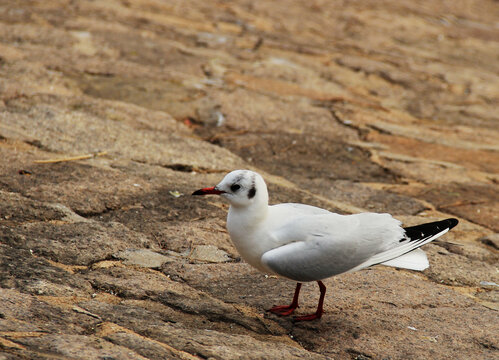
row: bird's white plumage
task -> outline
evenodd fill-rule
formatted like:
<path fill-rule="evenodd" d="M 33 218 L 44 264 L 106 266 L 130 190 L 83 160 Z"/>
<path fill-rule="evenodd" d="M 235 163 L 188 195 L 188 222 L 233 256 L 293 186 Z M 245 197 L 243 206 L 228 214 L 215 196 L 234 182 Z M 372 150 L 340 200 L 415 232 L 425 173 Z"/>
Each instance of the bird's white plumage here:
<path fill-rule="evenodd" d="M 247 170 L 238 170 L 230 173 L 216 186 L 196 190 L 193 195 L 217 194 L 227 199 L 230 205 L 227 221 L 227 228 L 234 244 L 244 260 L 261 271 L 275 274 L 298 281 L 291 304 L 272 307 L 269 311 L 282 316 L 288 316 L 298 308 L 298 300 L 302 281 L 317 281 L 320 293 L 317 309 L 315 313 L 295 318 L 296 321 L 320 319 L 324 311 L 323 306 L 326 288 L 321 280 L 334 275 L 360 270 L 367 267 L 379 264 L 416 270 L 425 270 L 429 265 L 426 255 L 419 247 L 439 237 L 458 224 L 458 220 L 453 218 L 402 228 L 400 222 L 388 214 L 366 213 L 351 215 L 339 215 L 317 207 L 291 203 L 269 206 L 267 188 L 263 178 L 257 173 Z"/>
<path fill-rule="evenodd" d="M 262 263 L 278 274 L 297 281 L 308 281 L 319 280 L 348 271 L 358 265 L 365 262 L 375 254 L 385 251 L 398 245 L 398 240 L 403 237 L 403 229 L 399 226 L 400 222 L 394 219 L 388 214 L 365 213 L 353 215 L 341 215 L 331 213 L 316 215 L 303 215 L 286 222 L 269 233 L 278 239 L 280 243 L 287 243 L 262 254 L 261 259 Z"/>
<path fill-rule="evenodd" d="M 263 178 L 257 173 L 246 170 L 238 170 L 228 174 L 215 188 L 223 192 L 221 196 L 229 200 L 230 206 L 227 222 L 227 228 L 234 244 L 241 255 L 249 264 L 262 271 L 275 274 L 298 281 L 308 281 L 319 280 L 342 273 L 358 270 L 375 264 L 384 263 L 390 266 L 398 266 L 417 270 L 427 267 L 428 260 L 420 252 L 409 255 L 405 255 L 422 245 L 417 242 L 401 241 L 404 237 L 404 231 L 400 222 L 388 214 L 366 213 L 350 215 L 339 215 L 320 208 L 307 205 L 289 203 L 269 206 L 267 188 Z M 398 262 L 393 259 L 404 256 Z M 234 184 L 240 185 L 235 191 Z M 425 243 L 434 239 L 426 238 Z"/>
<path fill-rule="evenodd" d="M 410 252 L 391 260 L 381 263 L 383 265 L 414 270 L 422 271 L 429 267 L 429 263 L 426 255 L 423 250 L 418 248 Z"/>
<path fill-rule="evenodd" d="M 377 264 L 399 267 L 416 270 L 423 270 L 429 266 L 425 266 L 427 261 L 426 254 L 425 256 L 426 262 L 424 262 L 421 256 L 414 255 L 411 259 L 411 261 L 407 261 L 405 266 L 396 265 L 397 263 L 402 265 L 403 259 L 401 257 L 414 252 L 421 246 L 434 240 L 450 230 L 446 229 L 432 236 L 429 236 L 418 241 L 406 241 L 393 248 L 383 252 L 375 254 L 369 258 L 366 262 L 359 265 L 350 271 L 354 271 Z M 419 262 L 412 267 L 409 267 L 409 262 Z M 409 256 L 405 259 L 409 260 Z M 398 262 L 395 260 L 400 259 Z"/>

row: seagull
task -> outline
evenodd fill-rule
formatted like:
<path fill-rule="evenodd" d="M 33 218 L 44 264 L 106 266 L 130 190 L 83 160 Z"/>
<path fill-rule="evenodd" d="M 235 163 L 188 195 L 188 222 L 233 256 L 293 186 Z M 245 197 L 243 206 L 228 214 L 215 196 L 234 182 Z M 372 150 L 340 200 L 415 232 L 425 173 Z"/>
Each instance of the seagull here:
<path fill-rule="evenodd" d="M 298 306 L 298 299 L 302 283 L 316 281 L 321 289 L 316 313 L 293 318 L 296 322 L 322 318 L 326 287 L 321 280 L 337 275 L 356 271 L 380 264 L 395 267 L 421 271 L 430 266 L 425 253 L 420 247 L 438 238 L 458 224 L 458 220 L 454 218 L 403 228 L 400 221 L 385 213 L 361 213 L 349 215 L 340 215 L 318 207 L 295 203 L 285 203 L 269 206 L 269 198 L 266 183 L 260 174 L 249 170 L 236 170 L 227 174 L 218 185 L 197 190 L 191 195 L 219 195 L 230 203 L 227 219 L 227 228 L 232 241 L 242 258 L 253 267 L 267 274 L 273 274 L 298 282 L 290 305 L 275 306 L 267 311 L 283 316 L 291 315 Z"/>

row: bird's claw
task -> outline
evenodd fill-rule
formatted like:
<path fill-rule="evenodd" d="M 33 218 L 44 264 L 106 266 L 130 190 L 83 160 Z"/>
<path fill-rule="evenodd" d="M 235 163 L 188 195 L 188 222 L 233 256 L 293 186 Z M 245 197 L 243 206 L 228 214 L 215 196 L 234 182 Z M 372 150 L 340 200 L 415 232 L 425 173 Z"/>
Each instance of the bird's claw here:
<path fill-rule="evenodd" d="M 293 317 L 292 321 L 295 322 L 305 321 L 309 321 L 313 320 L 320 319 L 322 315 L 322 313 L 314 313 L 309 315 L 299 316 Z"/>
<path fill-rule="evenodd" d="M 290 305 L 283 305 L 279 306 L 276 306 L 268 310 L 266 310 L 280 316 L 288 316 L 292 314 L 298 306 Z"/>

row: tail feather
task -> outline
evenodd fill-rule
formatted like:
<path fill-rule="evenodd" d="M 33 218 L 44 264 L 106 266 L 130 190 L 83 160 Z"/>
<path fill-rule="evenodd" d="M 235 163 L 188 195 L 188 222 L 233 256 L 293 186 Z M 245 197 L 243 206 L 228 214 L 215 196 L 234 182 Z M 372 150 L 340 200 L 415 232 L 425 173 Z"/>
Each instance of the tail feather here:
<path fill-rule="evenodd" d="M 413 270 L 422 271 L 429 267 L 429 263 L 426 255 L 424 251 L 420 248 L 418 248 L 407 253 L 394 259 L 386 261 L 380 264 L 382 265 Z"/>

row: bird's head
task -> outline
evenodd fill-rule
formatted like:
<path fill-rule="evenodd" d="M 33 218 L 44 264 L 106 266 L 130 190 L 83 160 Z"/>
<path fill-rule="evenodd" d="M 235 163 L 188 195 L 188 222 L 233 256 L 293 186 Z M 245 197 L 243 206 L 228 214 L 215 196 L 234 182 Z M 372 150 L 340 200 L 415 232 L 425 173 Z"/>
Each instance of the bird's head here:
<path fill-rule="evenodd" d="M 235 170 L 226 175 L 220 183 L 214 187 L 204 188 L 196 191 L 191 195 L 201 195 L 214 194 L 219 195 L 228 200 L 231 205 L 235 207 L 246 207 L 256 203 L 265 203 L 267 206 L 268 200 L 267 188 L 263 179 L 258 173 L 248 170 Z"/>

